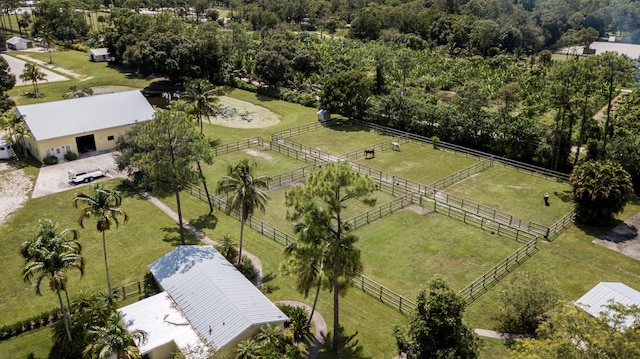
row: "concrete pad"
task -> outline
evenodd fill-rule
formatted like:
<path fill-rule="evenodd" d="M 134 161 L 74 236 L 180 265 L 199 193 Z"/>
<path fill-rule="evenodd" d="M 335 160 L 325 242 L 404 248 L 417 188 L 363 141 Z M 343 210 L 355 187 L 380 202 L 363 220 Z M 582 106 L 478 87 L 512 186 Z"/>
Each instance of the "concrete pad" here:
<path fill-rule="evenodd" d="M 94 180 L 97 182 L 116 177 L 126 178 L 126 173 L 118 171 L 111 152 L 81 158 L 73 161 L 63 161 L 59 164 L 41 167 L 32 195 L 32 199 L 76 188 L 85 187 L 91 183 L 85 183 L 76 185 L 69 183 L 68 172 L 79 172 L 93 169 L 100 168 L 108 173 L 103 179 Z"/>
<path fill-rule="evenodd" d="M 599 238 L 594 240 L 593 243 L 600 245 L 640 261 L 640 237 L 638 234 L 638 229 L 640 226 L 640 215 L 636 215 L 630 219 L 611 229 Z"/>
<path fill-rule="evenodd" d="M 26 62 L 24 61 L 8 55 L 2 54 L 1 56 L 6 60 L 9 65 L 11 73 L 15 75 L 16 79 L 16 86 L 20 86 L 33 85 L 29 82 L 23 82 L 19 76 L 23 73 Z M 46 81 L 42 82 L 57 82 L 70 80 L 68 78 L 48 70 L 40 65 L 37 65 L 44 74 L 46 74 Z"/>

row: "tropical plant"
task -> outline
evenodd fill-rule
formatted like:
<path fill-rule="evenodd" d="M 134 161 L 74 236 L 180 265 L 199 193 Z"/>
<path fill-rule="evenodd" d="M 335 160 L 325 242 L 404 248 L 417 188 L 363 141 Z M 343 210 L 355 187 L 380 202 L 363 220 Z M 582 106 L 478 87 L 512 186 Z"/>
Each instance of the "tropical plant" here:
<path fill-rule="evenodd" d="M 260 351 L 260 344 L 253 339 L 249 339 L 239 343 L 235 349 L 236 355 L 236 359 L 256 359 L 260 358 L 259 349 Z"/>
<path fill-rule="evenodd" d="M 298 237 L 296 242 L 285 249 L 285 255 L 293 260 L 286 263 L 291 266 L 290 271 L 297 276 L 296 288 L 305 295 L 312 286 L 322 284 L 327 289 L 333 291 L 334 319 L 333 353 L 338 354 L 339 327 L 339 295 L 345 295 L 350 284 L 351 278 L 362 271 L 362 264 L 360 260 L 360 251 L 354 247 L 358 239 L 352 232 L 352 228 L 348 222 L 344 222 L 342 214 L 348 200 L 357 200 L 372 206 L 376 201 L 369 196 L 375 189 L 373 178 L 354 172 L 348 162 L 326 163 L 323 168 L 310 174 L 304 186 L 297 186 L 286 192 L 286 204 L 292 211 L 287 213 L 287 218 L 295 222 L 295 227 Z M 304 264 L 305 260 L 312 264 Z"/>
<path fill-rule="evenodd" d="M 621 212 L 634 193 L 630 175 L 624 170 L 620 164 L 606 160 L 604 161 L 587 161 L 575 167 L 570 178 L 577 217 L 586 224 L 601 225 L 607 225 L 611 223 L 614 215 Z"/>
<path fill-rule="evenodd" d="M 119 207 L 122 202 L 122 194 L 118 191 L 112 190 L 105 188 L 99 184 L 93 184 L 89 193 L 82 192 L 74 195 L 74 205 L 77 209 L 80 203 L 84 206 L 81 209 L 81 214 L 78 219 L 79 224 L 84 228 L 84 220 L 88 218 L 96 218 L 96 229 L 102 233 L 103 250 L 109 297 L 112 293 L 108 263 L 106 241 L 106 231 L 111 229 L 113 223 L 117 228 L 120 223 L 120 216 L 125 224 L 128 220 L 128 215 L 124 210 Z"/>
<path fill-rule="evenodd" d="M 84 350 L 83 355 L 84 359 L 105 359 L 115 354 L 118 359 L 141 359 L 142 356 L 137 346 L 145 342 L 147 337 L 146 331 L 138 330 L 128 331 L 125 324 L 119 314 L 116 311 L 112 312 L 104 326 L 93 326 L 86 332 L 91 341 Z"/>
<path fill-rule="evenodd" d="M 215 247 L 229 262 L 233 262 L 238 255 L 238 251 L 236 243 L 233 240 L 230 235 L 224 234 L 220 239 Z"/>
<path fill-rule="evenodd" d="M 23 139 L 31 137 L 30 132 L 27 127 L 24 120 L 24 116 L 18 116 L 14 111 L 8 111 L 3 113 L 0 119 L 0 129 L 7 130 L 7 137 L 12 146 L 17 147 L 16 145 L 18 145 L 22 148 L 25 159 L 27 158 L 28 154 L 26 145 Z"/>
<path fill-rule="evenodd" d="M 31 81 L 33 86 L 34 90 L 33 96 L 37 98 L 37 97 L 41 97 L 38 90 L 38 82 L 45 80 L 46 82 L 46 74 L 41 71 L 39 67 L 32 63 L 26 63 L 23 72 L 19 75 L 20 79 L 24 82 Z"/>
<path fill-rule="evenodd" d="M 83 276 L 84 272 L 84 259 L 81 254 L 82 249 L 80 244 L 77 240 L 77 232 L 73 229 L 64 229 L 58 233 L 58 225 L 49 219 L 44 219 L 39 222 L 38 230 L 36 236 L 32 239 L 22 243 L 20 251 L 25 260 L 25 264 L 23 268 L 23 277 L 25 281 L 30 283 L 35 278 L 36 282 L 35 290 L 37 295 L 42 295 L 40 287 L 43 280 L 48 279 L 50 289 L 56 292 L 63 315 L 67 339 L 72 343 L 72 338 L 68 321 L 68 314 L 62 301 L 61 292 L 67 290 L 67 279 L 66 271 L 70 269 L 78 269 Z M 69 306 L 67 295 L 67 302 Z"/>
<path fill-rule="evenodd" d="M 433 358 L 438 359 L 459 358 L 470 359 L 478 357 L 482 342 L 470 327 L 466 326 L 462 320 L 466 305 L 465 300 L 450 289 L 442 279 L 436 278 L 430 284 L 427 292 L 421 291 L 417 298 L 416 309 L 411 317 L 409 327 L 406 333 L 400 326 L 396 325 L 394 329 L 399 354 L 405 352 L 407 359 Z"/>
<path fill-rule="evenodd" d="M 206 118 L 211 123 L 210 116 L 215 116 L 221 113 L 221 109 L 218 104 L 219 100 L 217 96 L 217 88 L 207 80 L 203 79 L 197 79 L 188 82 L 186 86 L 181 98 L 192 105 L 195 117 L 199 125 L 201 134 L 203 134 L 203 119 Z"/>
<path fill-rule="evenodd" d="M 219 180 L 217 189 L 217 193 L 227 195 L 226 208 L 227 213 L 234 211 L 238 212 L 240 216 L 241 222 L 239 245 L 238 264 L 242 256 L 243 233 L 245 223 L 253 214 L 256 209 L 264 213 L 266 203 L 269 197 L 263 190 L 267 188 L 267 177 L 263 176 L 256 176 L 255 169 L 257 165 L 255 162 L 250 163 L 248 159 L 242 159 L 237 164 L 228 167 L 227 175 Z"/>

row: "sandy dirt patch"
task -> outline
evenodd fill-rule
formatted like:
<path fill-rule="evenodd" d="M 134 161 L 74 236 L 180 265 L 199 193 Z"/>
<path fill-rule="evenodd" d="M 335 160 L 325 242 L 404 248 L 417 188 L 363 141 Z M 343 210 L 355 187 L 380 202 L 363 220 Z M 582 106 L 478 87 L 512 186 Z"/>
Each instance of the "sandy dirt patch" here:
<path fill-rule="evenodd" d="M 33 187 L 33 183 L 28 177 L 22 169 L 17 169 L 12 167 L 6 163 L 0 163 L 0 225 L 6 220 L 9 215 L 22 206 L 26 202 Z"/>
<path fill-rule="evenodd" d="M 252 149 L 245 149 L 244 152 L 251 156 L 264 158 L 265 159 L 272 162 L 273 158 L 267 154 L 263 152 Z"/>
<path fill-rule="evenodd" d="M 638 228 L 640 225 L 640 214 L 635 216 L 623 223 L 613 228 L 597 239 L 592 242 L 618 252 L 640 261 L 640 236 L 638 236 Z"/>
<path fill-rule="evenodd" d="M 227 127 L 240 128 L 261 128 L 273 126 L 280 122 L 279 116 L 265 108 L 245 101 L 239 100 L 225 96 L 220 96 L 219 99 L 224 113 L 220 116 L 210 118 L 211 123 Z"/>

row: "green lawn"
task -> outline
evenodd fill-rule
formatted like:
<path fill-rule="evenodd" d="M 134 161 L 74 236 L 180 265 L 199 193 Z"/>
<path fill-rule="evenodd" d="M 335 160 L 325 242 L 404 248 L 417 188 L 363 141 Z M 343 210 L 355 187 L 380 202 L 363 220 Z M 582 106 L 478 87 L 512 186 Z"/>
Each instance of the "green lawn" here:
<path fill-rule="evenodd" d="M 468 199 L 513 215 L 516 219 L 522 219 L 523 223 L 531 221 L 546 225 L 551 225 L 574 208 L 571 199 L 571 186 L 567 183 L 534 175 L 495 163 L 492 167 L 488 168 L 474 176 L 447 188 L 446 192 Z M 546 191 L 550 196 L 550 206 L 545 206 L 543 196 Z"/>
<path fill-rule="evenodd" d="M 391 137 L 380 134 L 363 126 L 338 123 L 328 127 L 319 128 L 318 130 L 300 135 L 292 137 L 292 140 L 309 147 L 314 148 L 337 155 L 344 154 L 359 149 L 363 148 L 385 141 L 392 141 Z"/>
<path fill-rule="evenodd" d="M 401 151 L 394 151 L 390 149 L 382 151 L 376 151 L 375 157 L 371 159 L 361 159 L 356 161 L 365 165 L 382 171 L 386 173 L 395 175 L 427 185 L 479 162 L 477 157 L 468 156 L 448 151 L 440 150 L 436 150 L 430 145 L 426 145 L 414 142 L 411 142 L 402 144 Z"/>
<path fill-rule="evenodd" d="M 0 254 L 3 259 L 4 278 L 0 283 L 0 325 L 6 325 L 53 308 L 58 307 L 56 295 L 48 289 L 47 283 L 42 284 L 43 297 L 37 296 L 34 291 L 34 286 L 23 282 L 21 274 L 23 260 L 19 253 L 20 243 L 33 237 L 37 228 L 38 218 L 49 218 L 60 223 L 60 228 L 75 228 L 79 230 L 79 239 L 83 247 L 83 255 L 86 259 L 85 275 L 82 279 L 77 272 L 69 272 L 69 287 L 71 296 L 82 290 L 106 291 L 106 279 L 103 258 L 101 235 L 95 229 L 95 223 L 92 219 L 86 222 L 86 228 L 81 229 L 76 221 L 80 210 L 73 207 L 74 194 L 78 189 L 29 200 L 24 207 L 16 211 L 4 225 L 0 226 Z M 125 197 L 121 206 L 130 216 L 129 222 L 106 232 L 111 280 L 114 287 L 140 280 L 148 270 L 147 265 L 172 249 L 175 244 L 177 228 L 174 222 L 147 201 L 142 199 L 126 186 L 119 186 Z M 116 186 L 121 180 L 112 180 L 104 183 L 109 186 Z"/>
<path fill-rule="evenodd" d="M 53 344 L 51 336 L 51 326 L 35 330 L 10 339 L 9 340 L 0 342 L 0 359 L 44 359 L 48 358 Z"/>

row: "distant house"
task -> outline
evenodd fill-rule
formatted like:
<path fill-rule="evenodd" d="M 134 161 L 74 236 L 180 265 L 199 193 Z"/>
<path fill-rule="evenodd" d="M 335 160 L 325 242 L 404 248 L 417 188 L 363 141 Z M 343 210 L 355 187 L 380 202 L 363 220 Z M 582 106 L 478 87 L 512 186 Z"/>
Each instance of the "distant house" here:
<path fill-rule="evenodd" d="M 164 292 L 119 309 L 120 314 L 129 330 L 141 329 L 147 333 L 147 342 L 139 346 L 142 355 L 152 359 L 169 359 L 176 350 L 204 346 L 231 351 L 238 343 L 255 335 L 263 324 L 273 324 L 282 326 L 288 318 L 228 261 L 211 246 L 180 246 L 148 266 L 152 274 Z"/>
<path fill-rule="evenodd" d="M 104 62 L 109 60 L 110 56 L 107 48 L 95 48 L 97 49 L 93 49 L 89 50 L 88 55 L 89 61 L 96 62 Z"/>
<path fill-rule="evenodd" d="M 607 305 L 612 303 L 621 304 L 625 306 L 635 305 L 640 306 L 640 292 L 620 282 L 600 282 L 575 302 L 588 313 L 595 317 L 600 316 L 601 313 L 608 311 Z M 629 327 L 633 325 L 634 319 L 630 317 L 626 319 L 625 327 Z"/>
<path fill-rule="evenodd" d="M 17 36 L 11 38 L 6 41 L 8 49 L 15 50 L 25 50 L 28 48 L 32 48 L 33 46 L 33 41 Z"/>
<path fill-rule="evenodd" d="M 26 146 L 34 157 L 41 161 L 48 156 L 55 156 L 62 160 L 65 154 L 69 152 L 81 153 L 114 149 L 116 143 L 115 139 L 124 133 L 135 123 L 147 121 L 152 119 L 154 112 L 153 108 L 139 90 L 99 95 L 30 105 L 18 106 L 16 110 L 17 115 L 24 116 L 30 136 L 25 138 Z"/>

